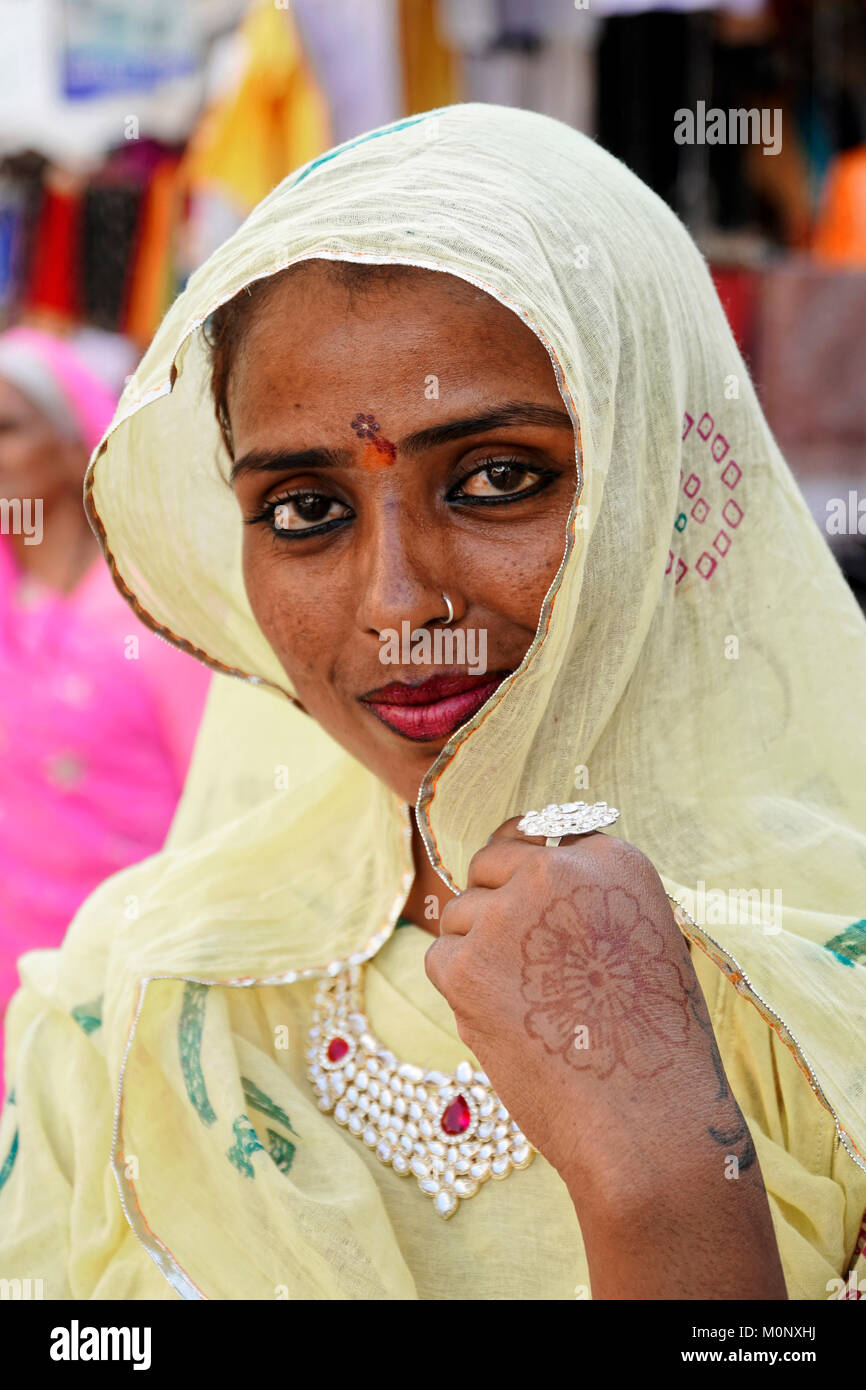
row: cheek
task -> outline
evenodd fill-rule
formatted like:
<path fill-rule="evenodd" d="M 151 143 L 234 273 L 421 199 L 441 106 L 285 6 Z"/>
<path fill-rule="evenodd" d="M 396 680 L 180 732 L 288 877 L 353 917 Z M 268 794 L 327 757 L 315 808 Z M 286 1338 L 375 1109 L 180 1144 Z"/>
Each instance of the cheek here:
<path fill-rule="evenodd" d="M 567 524 L 573 498 L 572 491 L 562 492 L 539 523 L 525 545 L 518 546 L 515 557 L 515 577 L 522 587 L 525 603 L 534 623 L 538 617 L 543 600 L 559 569 L 565 554 L 567 542 Z"/>
<path fill-rule="evenodd" d="M 532 629 L 536 627 L 542 603 L 562 560 L 566 544 L 564 522 L 556 518 L 555 523 L 548 526 L 537 525 L 523 532 L 488 536 L 483 542 L 473 541 L 456 560 L 454 571 L 462 576 L 461 583 L 465 593 L 482 602 L 487 609 L 499 613 L 519 626 Z"/>
<path fill-rule="evenodd" d="M 327 575 L 311 575 L 307 566 L 291 562 L 266 540 L 245 537 L 243 567 L 245 587 L 254 617 L 292 680 L 326 678 L 345 643 L 343 628 L 344 614 Z"/>

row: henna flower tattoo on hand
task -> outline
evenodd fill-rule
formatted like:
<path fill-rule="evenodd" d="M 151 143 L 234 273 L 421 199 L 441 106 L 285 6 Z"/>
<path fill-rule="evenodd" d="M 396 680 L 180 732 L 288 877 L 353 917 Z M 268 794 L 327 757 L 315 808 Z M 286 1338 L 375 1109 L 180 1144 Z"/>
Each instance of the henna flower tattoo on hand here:
<path fill-rule="evenodd" d="M 619 886 L 605 889 L 590 886 L 581 892 L 579 903 L 564 897 L 555 899 L 522 939 L 522 996 L 530 1006 L 524 1022 L 529 1034 L 578 1070 L 591 1070 L 598 1079 L 605 1079 L 620 1065 L 639 1080 L 653 1076 L 672 1063 L 675 1047 L 685 1044 L 689 1026 L 688 1000 L 681 971 L 670 957 L 667 939 L 642 911 L 639 899 Z M 648 1045 L 654 1039 L 670 1045 L 666 1048 Z"/>

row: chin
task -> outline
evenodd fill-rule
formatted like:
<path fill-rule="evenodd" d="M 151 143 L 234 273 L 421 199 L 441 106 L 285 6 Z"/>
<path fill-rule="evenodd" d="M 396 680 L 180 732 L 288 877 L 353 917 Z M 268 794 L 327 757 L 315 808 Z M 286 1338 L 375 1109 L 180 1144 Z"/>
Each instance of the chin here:
<path fill-rule="evenodd" d="M 441 739 L 433 746 L 428 742 L 417 744 L 414 750 L 406 747 L 407 741 L 400 739 L 400 749 L 393 749 L 391 757 L 379 757 L 372 769 L 381 780 L 406 802 L 415 806 L 422 781 L 447 740 Z"/>

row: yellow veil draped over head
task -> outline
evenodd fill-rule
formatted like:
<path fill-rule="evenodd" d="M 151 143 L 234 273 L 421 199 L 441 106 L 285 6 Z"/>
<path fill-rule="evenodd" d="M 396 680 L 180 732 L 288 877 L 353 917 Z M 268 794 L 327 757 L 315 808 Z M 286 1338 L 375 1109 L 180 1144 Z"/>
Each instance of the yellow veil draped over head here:
<path fill-rule="evenodd" d="M 169 1058 L 178 1015 L 194 1031 L 199 987 L 220 984 L 225 1016 L 260 985 L 295 986 L 374 956 L 390 936 L 412 881 L 411 810 L 297 709 L 286 675 L 255 621 L 242 584 L 240 510 L 223 477 L 229 464 L 212 409 L 204 325 L 209 313 L 254 281 L 308 258 L 400 263 L 445 271 L 482 288 L 520 316 L 546 347 L 575 430 L 575 492 L 559 566 L 523 664 L 442 750 L 421 787 L 416 813 L 432 862 L 448 885 L 463 888 L 470 858 L 505 819 L 551 802 L 605 799 L 622 811 L 615 830 L 653 860 L 690 936 L 792 1051 L 851 1161 L 866 1170 L 866 733 L 866 625 L 771 435 L 702 257 L 677 217 L 630 172 L 588 138 L 537 113 L 467 103 L 409 118 L 332 150 L 280 183 L 190 281 L 163 321 L 87 471 L 85 503 L 119 587 L 151 628 L 237 680 L 216 681 L 184 799 L 166 851 L 106 882 L 77 915 L 62 951 L 24 958 L 25 989 L 73 1008 L 86 1004 L 85 980 L 102 996 L 102 1038 L 115 1111 L 111 1157 L 126 1219 L 176 1291 L 195 1298 L 286 1283 L 294 1296 L 406 1296 L 387 1234 L 364 1207 L 285 1183 L 271 1210 L 248 1183 L 247 1230 L 269 1229 L 283 1260 L 273 1265 L 226 1235 L 231 1274 L 204 1258 L 206 1212 L 230 1229 L 233 1203 L 203 1159 L 194 1171 L 195 1197 L 178 1185 L 174 1161 L 199 1126 L 224 1154 L 232 1140 L 231 1116 L 244 1110 L 242 1041 L 229 1046 L 209 1015 L 204 1041 L 229 1102 Z M 36 1008 L 19 997 L 12 1012 L 19 1066 L 6 1079 L 20 1091 Z M 198 1113 L 183 1119 L 184 1085 Z M 346 1274 L 350 1247 L 364 1276 Z"/>

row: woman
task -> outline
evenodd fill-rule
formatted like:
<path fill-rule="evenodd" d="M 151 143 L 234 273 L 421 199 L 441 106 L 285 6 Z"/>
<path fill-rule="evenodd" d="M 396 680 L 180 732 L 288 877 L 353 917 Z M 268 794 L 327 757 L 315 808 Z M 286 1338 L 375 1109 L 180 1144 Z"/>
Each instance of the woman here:
<path fill-rule="evenodd" d="M 58 946 L 74 913 L 95 886 L 118 869 L 161 848 L 182 785 L 208 683 L 206 670 L 175 651 L 134 620 L 116 591 L 82 507 L 81 490 L 87 459 L 111 420 L 117 400 L 77 344 L 30 327 L 18 327 L 0 336 L 0 655 L 0 1029 L 7 1002 L 18 985 L 17 958 L 28 949 Z M 0 1031 L 0 1092 L 2 1096 L 2 1035 Z"/>
<path fill-rule="evenodd" d="M 46 1296 L 233 1298 L 827 1298 L 859 1267 L 866 1188 L 861 940 L 866 864 L 860 703 L 866 670 L 865 628 L 768 430 L 702 260 L 675 216 L 628 171 L 586 138 L 529 112 L 464 104 L 377 130 L 312 162 L 274 191 L 195 276 L 164 322 L 87 474 L 87 507 L 119 586 L 146 623 L 214 668 L 245 679 L 217 690 L 166 852 L 105 882 L 75 920 L 59 955 L 29 955 L 11 1015 L 15 1092 L 0 1133 L 8 1167 L 0 1198 L 0 1273 L 50 1274 Z M 551 802 L 573 807 L 523 831 L 516 819 Z M 85 1035 L 69 1013 L 87 997 L 102 1023 Z M 733 890 L 758 893 L 758 911 L 729 911 Z M 619 808 L 573 822 L 575 800 Z"/>

